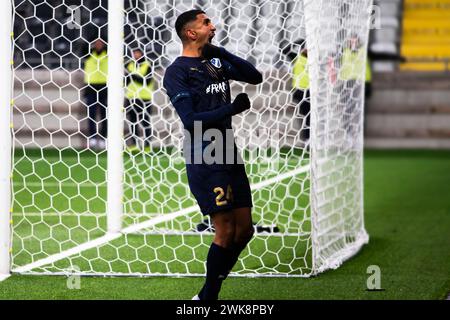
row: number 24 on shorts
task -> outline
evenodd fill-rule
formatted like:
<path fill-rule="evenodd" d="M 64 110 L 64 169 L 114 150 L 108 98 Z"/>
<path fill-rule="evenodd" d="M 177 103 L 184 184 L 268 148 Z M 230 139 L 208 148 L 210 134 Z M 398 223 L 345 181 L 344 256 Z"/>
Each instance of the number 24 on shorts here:
<path fill-rule="evenodd" d="M 226 195 L 222 187 L 218 187 L 214 188 L 213 192 L 217 194 L 216 199 L 216 205 L 219 206 L 227 205 L 229 201 L 232 202 L 233 200 L 233 196 L 232 189 L 230 185 L 228 185 Z M 224 198 L 225 195 L 225 200 Z"/>

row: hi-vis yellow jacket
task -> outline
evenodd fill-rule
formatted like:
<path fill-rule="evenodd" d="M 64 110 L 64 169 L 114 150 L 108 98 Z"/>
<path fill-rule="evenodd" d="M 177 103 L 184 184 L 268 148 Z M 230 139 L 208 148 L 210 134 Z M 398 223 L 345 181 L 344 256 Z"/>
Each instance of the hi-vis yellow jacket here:
<path fill-rule="evenodd" d="M 304 90 L 309 89 L 309 77 L 307 61 L 307 57 L 303 56 L 304 55 L 299 55 L 296 59 L 294 63 L 293 72 L 293 77 L 292 84 L 293 88 Z"/>
<path fill-rule="evenodd" d="M 357 51 L 353 51 L 348 48 L 346 48 L 343 53 L 342 60 L 341 69 L 339 73 L 339 80 L 360 80 L 370 82 L 372 77 L 371 73 L 370 64 L 367 55 L 366 51 L 362 48 Z M 365 74 L 363 71 L 365 66 Z"/>
<path fill-rule="evenodd" d="M 108 66 L 108 62 L 107 51 L 103 50 L 102 52 L 98 53 L 94 50 L 88 58 L 86 59 L 84 67 L 84 82 L 87 84 L 106 84 L 107 82 Z"/>
<path fill-rule="evenodd" d="M 145 78 L 148 73 L 151 66 L 149 62 L 145 61 L 139 64 L 134 61 L 132 61 L 127 65 L 127 69 L 130 75 L 136 75 L 142 77 L 143 83 L 131 80 L 126 89 L 126 98 L 131 99 L 151 100 L 152 98 L 154 87 L 154 83 L 152 79 L 147 79 Z"/>

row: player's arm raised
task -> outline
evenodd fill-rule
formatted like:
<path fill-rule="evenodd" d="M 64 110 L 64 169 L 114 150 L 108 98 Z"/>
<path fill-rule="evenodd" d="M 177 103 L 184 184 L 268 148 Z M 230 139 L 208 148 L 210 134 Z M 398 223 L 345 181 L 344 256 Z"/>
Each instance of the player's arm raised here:
<path fill-rule="evenodd" d="M 201 121 L 203 125 L 211 125 L 222 120 L 226 117 L 238 114 L 250 108 L 250 102 L 247 94 L 243 93 L 237 95 L 233 102 L 229 104 L 225 104 L 211 111 L 198 112 L 194 110 L 194 106 L 193 99 L 182 71 L 175 68 L 168 68 L 164 80 L 164 85 L 172 103 L 176 110 L 186 130 L 194 129 L 194 121 Z"/>
<path fill-rule="evenodd" d="M 209 59 L 214 58 L 218 58 L 225 61 L 224 66 L 229 78 L 233 80 L 246 82 L 250 84 L 256 85 L 261 83 L 263 79 L 262 75 L 251 63 L 246 60 L 239 57 L 229 52 L 224 48 L 215 46 L 211 44 L 208 44 L 203 47 L 202 52 L 203 57 Z"/>

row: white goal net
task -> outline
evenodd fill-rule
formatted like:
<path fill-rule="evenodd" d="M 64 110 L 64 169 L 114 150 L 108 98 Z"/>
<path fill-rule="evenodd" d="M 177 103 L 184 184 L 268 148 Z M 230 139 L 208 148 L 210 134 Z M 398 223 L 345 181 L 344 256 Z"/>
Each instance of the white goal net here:
<path fill-rule="evenodd" d="M 214 231 L 199 209 L 189 189 L 182 155 L 183 127 L 161 85 L 165 69 L 181 53 L 181 44 L 174 30 L 175 19 L 180 13 L 193 8 L 202 8 L 217 27 L 215 43 L 252 62 L 264 75 L 263 83 L 255 87 L 231 81 L 232 96 L 245 91 L 253 102 L 251 110 L 233 118 L 233 127 L 251 185 L 254 205 L 252 212 L 256 234 L 232 271 L 231 276 L 310 276 L 338 266 L 357 252 L 368 241 L 363 218 L 363 132 L 364 80 L 371 0 L 206 0 L 202 1 L 124 0 L 13 0 L 5 12 L 0 36 L 13 42 L 11 53 L 4 47 L 1 54 L 13 63 L 2 65 L 3 102 L 11 106 L 1 121 L 2 138 L 11 136 L 11 142 L 2 142 L 1 156 L 7 168 L 2 171 L 1 205 L 10 212 L 0 218 L 0 273 L 115 275 L 156 276 L 160 275 L 199 276 L 205 273 L 206 256 Z M 129 95 L 130 83 L 136 83 L 135 50 L 140 50 L 148 64 L 142 85 L 151 87 L 151 97 Z M 293 82 L 295 66 L 302 52 L 307 52 L 308 89 L 300 90 Z M 88 60 L 95 55 L 94 67 Z"/>

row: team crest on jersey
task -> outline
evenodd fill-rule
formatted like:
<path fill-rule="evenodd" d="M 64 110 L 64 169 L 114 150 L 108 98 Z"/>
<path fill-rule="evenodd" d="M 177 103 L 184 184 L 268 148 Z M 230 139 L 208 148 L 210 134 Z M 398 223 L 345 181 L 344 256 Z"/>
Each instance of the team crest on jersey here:
<path fill-rule="evenodd" d="M 221 62 L 220 59 L 216 58 L 212 58 L 210 61 L 213 66 L 217 68 L 221 68 L 222 64 L 221 66 Z"/>

